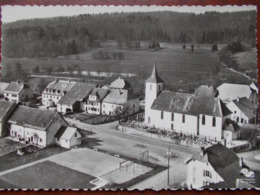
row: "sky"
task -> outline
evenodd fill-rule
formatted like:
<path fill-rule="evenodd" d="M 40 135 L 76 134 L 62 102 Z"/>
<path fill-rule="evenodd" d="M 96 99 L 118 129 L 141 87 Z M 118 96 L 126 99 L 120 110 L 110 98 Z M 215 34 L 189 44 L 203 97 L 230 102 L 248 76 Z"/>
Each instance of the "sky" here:
<path fill-rule="evenodd" d="M 206 11 L 229 12 L 240 11 L 253 10 L 257 10 L 256 6 L 251 5 L 247 6 L 246 5 L 240 6 L 229 6 L 231 5 L 223 6 L 164 6 L 13 6 L 7 5 L 2 7 L 2 22 L 6 23 L 24 19 L 43 18 L 63 16 L 74 16 L 82 14 L 97 14 L 101 13 L 124 12 L 139 12 L 162 11 L 166 11 L 187 12 L 191 12 L 196 14 L 205 13 Z"/>

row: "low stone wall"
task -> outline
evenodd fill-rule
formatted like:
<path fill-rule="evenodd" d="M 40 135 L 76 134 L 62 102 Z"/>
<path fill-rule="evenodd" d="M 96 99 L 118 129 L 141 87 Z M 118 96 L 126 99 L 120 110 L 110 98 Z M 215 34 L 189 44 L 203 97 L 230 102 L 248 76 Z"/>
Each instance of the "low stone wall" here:
<path fill-rule="evenodd" d="M 130 134 L 140 135 L 146 137 L 152 138 L 153 139 L 167 142 L 171 143 L 185 146 L 190 147 L 196 148 L 200 149 L 201 148 L 200 144 L 196 143 L 193 142 L 193 141 L 177 139 L 173 139 L 169 137 L 158 134 L 152 133 L 147 132 L 134 129 L 129 127 L 124 127 L 126 126 L 119 125 L 118 128 L 121 131 L 125 133 Z"/>

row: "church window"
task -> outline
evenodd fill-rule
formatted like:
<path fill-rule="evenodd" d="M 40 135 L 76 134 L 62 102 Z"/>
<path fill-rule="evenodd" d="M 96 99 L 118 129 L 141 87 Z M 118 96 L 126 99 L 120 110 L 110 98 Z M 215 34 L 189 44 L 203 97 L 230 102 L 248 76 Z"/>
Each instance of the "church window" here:
<path fill-rule="evenodd" d="M 171 121 L 174 121 L 174 113 L 172 113 L 171 116 Z"/>
<path fill-rule="evenodd" d="M 162 110 L 161 112 L 161 119 L 165 118 L 164 117 L 164 114 Z"/>
<path fill-rule="evenodd" d="M 171 124 L 171 130 L 174 130 L 174 124 Z"/>
<path fill-rule="evenodd" d="M 202 118 L 202 125 L 205 125 L 205 115 L 203 115 Z"/>
<path fill-rule="evenodd" d="M 185 115 L 183 113 L 182 118 L 182 123 L 185 123 Z"/>
<path fill-rule="evenodd" d="M 213 117 L 212 122 L 212 126 L 215 127 L 216 125 L 216 117 Z"/>

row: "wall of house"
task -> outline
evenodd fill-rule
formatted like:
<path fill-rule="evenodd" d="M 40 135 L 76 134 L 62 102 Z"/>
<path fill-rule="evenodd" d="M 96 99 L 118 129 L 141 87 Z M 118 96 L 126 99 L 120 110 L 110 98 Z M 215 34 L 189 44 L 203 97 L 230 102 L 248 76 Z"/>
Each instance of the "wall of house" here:
<path fill-rule="evenodd" d="M 64 126 L 68 126 L 67 122 L 60 116 L 61 115 L 57 113 L 56 115 L 51 122 L 46 131 L 47 133 L 47 137 L 46 146 L 49 146 L 54 144 L 55 142 L 55 138 L 54 140 L 55 135 L 62 125 Z"/>
<path fill-rule="evenodd" d="M 87 102 L 85 106 L 85 109 L 87 113 L 94 114 L 98 115 L 102 113 L 101 104 L 100 102 L 92 102 L 94 103 Z"/>
<path fill-rule="evenodd" d="M 146 123 L 151 126 L 156 126 L 154 127 L 172 131 L 172 123 L 173 125 L 173 130 L 177 132 L 190 134 L 197 135 L 197 122 L 198 124 L 197 117 L 195 116 L 185 114 L 185 121 L 183 124 L 182 120 L 183 114 L 179 113 L 174 113 L 174 119 L 172 122 L 172 114 L 173 113 L 164 111 L 163 114 L 163 119 L 161 119 L 161 111 L 157 110 L 152 110 L 151 108 L 150 113 L 146 113 L 147 121 L 148 122 L 149 122 L 149 119 L 148 119 L 150 116 L 150 122 L 151 123 Z"/>
<path fill-rule="evenodd" d="M 57 104 L 57 111 L 63 113 L 64 115 L 67 111 L 67 109 L 69 109 L 73 112 L 74 111 L 73 106 L 70 105 L 70 106 L 67 105 Z"/>
<path fill-rule="evenodd" d="M 192 160 L 188 163 L 187 168 L 187 186 L 190 188 L 200 189 L 202 187 L 211 183 L 218 183 L 222 181 L 225 181 L 220 176 L 209 163 L 205 163 L 197 160 Z M 209 170 L 209 175 L 211 176 L 205 176 L 204 172 Z"/>
<path fill-rule="evenodd" d="M 71 137 L 70 142 L 70 148 L 72 148 L 73 147 L 81 144 L 81 135 L 77 130 L 76 133 Z"/>
<path fill-rule="evenodd" d="M 121 108 L 119 109 L 123 110 L 123 105 L 112 104 L 110 103 L 103 102 L 102 105 L 102 114 L 105 115 L 113 115 L 117 114 L 115 112 L 116 109 Z"/>
<path fill-rule="evenodd" d="M 213 116 L 205 115 L 205 123 L 203 126 L 202 121 L 203 115 L 199 115 L 199 134 L 202 136 L 210 137 L 211 139 L 215 139 L 219 141 L 221 140 L 223 135 L 222 134 L 222 117 L 215 117 L 216 120 L 215 127 L 213 125 Z"/>
<path fill-rule="evenodd" d="M 140 110 L 140 101 L 137 97 L 137 99 L 135 99 L 127 101 L 125 105 L 124 104 L 125 108 L 123 108 L 127 110 L 126 114 L 131 115 L 139 112 Z"/>
<path fill-rule="evenodd" d="M 19 94 L 9 93 L 4 93 L 4 96 L 7 100 L 8 98 L 8 101 L 16 102 L 16 103 L 20 102 L 20 98 Z"/>
<path fill-rule="evenodd" d="M 15 110 L 17 106 L 18 105 L 13 105 L 8 111 L 4 117 L 3 117 L 1 122 L 0 123 L 0 137 L 3 137 L 9 135 L 10 124 L 7 123 L 7 121 L 13 113 Z"/>
<path fill-rule="evenodd" d="M 223 137 L 226 141 L 226 144 L 230 144 L 231 143 L 233 139 L 233 134 L 232 136 L 233 132 L 232 131 L 224 130 L 223 133 Z"/>
<path fill-rule="evenodd" d="M 63 95 L 55 93 L 42 93 L 42 104 L 45 106 L 52 106 L 50 101 L 51 99 L 56 106 Z"/>
<path fill-rule="evenodd" d="M 66 148 L 68 148 L 69 150 L 70 146 L 70 141 L 69 140 L 61 139 L 57 140 L 59 139 L 55 138 L 55 143 L 60 146 Z"/>
<path fill-rule="evenodd" d="M 230 102 L 230 103 L 226 105 L 228 109 L 232 112 L 231 116 L 231 120 L 238 122 L 240 124 L 246 124 L 250 123 L 249 118 L 242 112 L 241 111 L 233 102 Z M 242 118 L 242 122 L 241 120 Z"/>
<path fill-rule="evenodd" d="M 31 128 L 18 125 L 12 124 L 10 126 L 10 136 L 23 139 L 23 140 L 28 141 L 31 143 L 36 144 L 43 147 L 46 147 L 47 140 L 46 139 L 46 132 L 44 131 Z M 39 139 L 35 139 L 35 135 L 34 137 L 35 134 L 38 138 Z"/>

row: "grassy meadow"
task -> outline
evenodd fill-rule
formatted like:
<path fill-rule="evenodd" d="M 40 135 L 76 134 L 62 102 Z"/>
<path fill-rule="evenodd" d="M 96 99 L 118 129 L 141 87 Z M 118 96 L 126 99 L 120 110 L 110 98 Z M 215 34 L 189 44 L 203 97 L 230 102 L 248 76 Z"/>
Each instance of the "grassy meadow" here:
<path fill-rule="evenodd" d="M 191 92 L 196 87 L 202 84 L 211 84 L 216 87 L 223 82 L 242 83 L 250 83 L 251 81 L 241 75 L 237 74 L 222 66 L 217 52 L 211 52 L 211 45 L 204 44 L 194 45 L 194 52 L 191 52 L 191 45 L 186 43 L 186 49 L 184 50 L 181 44 L 173 44 L 161 43 L 161 49 L 156 51 L 145 49 L 147 48 L 144 42 L 140 50 L 136 50 L 118 49 L 116 42 L 110 41 L 101 44 L 100 48 L 93 49 L 89 51 L 75 55 L 53 57 L 35 58 L 7 58 L 3 57 L 2 64 L 2 75 L 4 76 L 8 66 L 14 67 L 16 63 L 20 63 L 24 71 L 31 74 L 34 67 L 38 65 L 42 74 L 46 74 L 45 69 L 47 67 L 56 67 L 61 66 L 66 69 L 68 66 L 75 67 L 76 65 L 83 71 L 109 72 L 120 73 L 130 73 L 137 74 L 137 77 L 129 78 L 130 83 L 132 83 L 134 88 L 141 85 L 143 83 L 142 88 L 144 85 L 144 81 L 151 73 L 155 59 L 157 65 L 158 71 L 161 77 L 165 80 L 166 86 L 169 90 Z M 102 51 L 112 57 L 109 59 L 94 59 L 92 54 L 98 51 Z M 124 54 L 124 59 L 113 59 L 112 52 L 120 52 Z M 219 45 L 220 50 L 223 45 Z"/>

